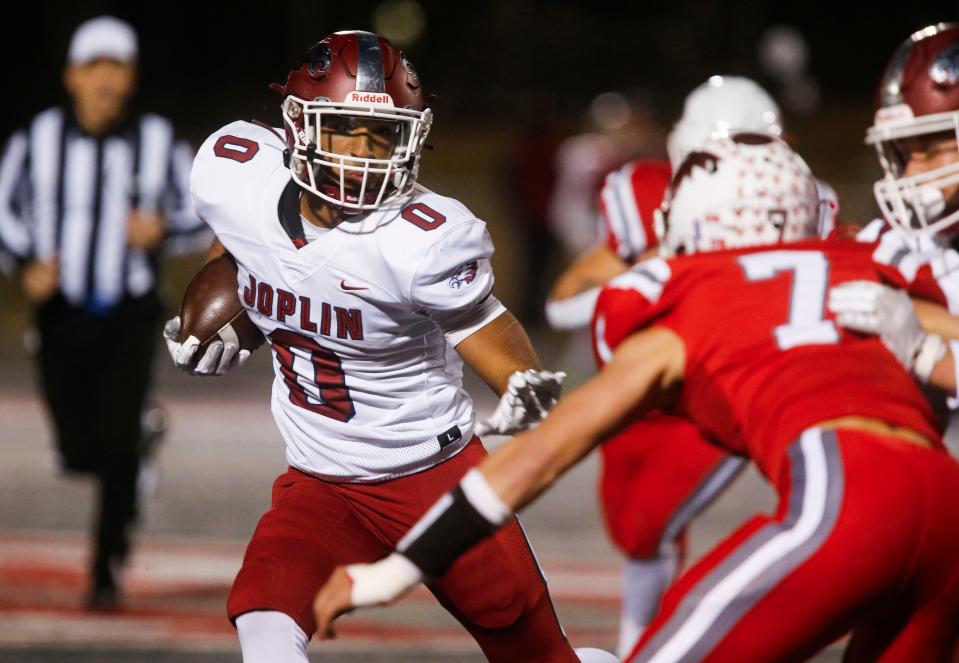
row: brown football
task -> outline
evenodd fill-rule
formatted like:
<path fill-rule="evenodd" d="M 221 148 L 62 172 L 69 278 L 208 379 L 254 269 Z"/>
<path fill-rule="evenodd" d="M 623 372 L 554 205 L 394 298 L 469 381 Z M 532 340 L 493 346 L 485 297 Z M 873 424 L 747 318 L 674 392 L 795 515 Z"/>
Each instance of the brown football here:
<path fill-rule="evenodd" d="M 231 336 L 229 326 L 237 337 L 241 348 L 252 352 L 264 342 L 264 337 L 247 315 L 238 295 L 237 268 L 232 256 L 225 254 L 206 263 L 192 279 L 186 289 L 180 309 L 181 327 L 178 340 L 182 342 L 192 335 L 202 342 L 193 356 L 194 365 L 202 357 L 210 343 Z"/>

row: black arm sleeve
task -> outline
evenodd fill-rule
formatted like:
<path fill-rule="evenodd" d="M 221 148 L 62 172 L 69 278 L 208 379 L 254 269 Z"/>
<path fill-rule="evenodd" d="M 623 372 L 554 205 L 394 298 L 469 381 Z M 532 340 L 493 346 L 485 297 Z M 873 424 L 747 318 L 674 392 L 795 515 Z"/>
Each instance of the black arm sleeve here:
<path fill-rule="evenodd" d="M 414 564 L 429 578 L 438 578 L 445 573 L 458 556 L 494 532 L 498 527 L 486 519 L 471 503 L 459 485 L 432 508 L 410 532 L 421 530 L 409 540 L 402 540 L 396 549 Z"/>

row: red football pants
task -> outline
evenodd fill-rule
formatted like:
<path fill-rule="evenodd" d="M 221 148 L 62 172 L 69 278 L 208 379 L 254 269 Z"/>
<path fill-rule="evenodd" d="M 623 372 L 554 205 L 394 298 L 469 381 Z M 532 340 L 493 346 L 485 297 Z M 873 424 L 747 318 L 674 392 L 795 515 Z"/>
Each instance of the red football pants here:
<path fill-rule="evenodd" d="M 959 464 L 943 452 L 864 432 L 809 429 L 789 447 L 776 488 L 781 499 L 775 516 L 756 515 L 695 565 L 666 594 L 659 612 L 628 661 L 749 661 L 753 663 L 804 660 L 843 634 L 854 631 L 846 661 L 929 662 L 954 660 L 959 636 Z"/>
<path fill-rule="evenodd" d="M 278 477 L 273 486 L 272 505 L 259 521 L 228 599 L 227 609 L 231 622 L 244 613 L 256 610 L 278 611 L 289 615 L 311 637 L 316 628 L 311 607 L 316 593 L 337 565 L 374 561 L 386 555 L 427 509 L 487 454 L 476 437 L 457 456 L 417 474 L 374 484 L 325 482 L 292 468 Z M 465 626 L 490 661 L 513 662 L 518 661 L 573 662 L 578 660 L 560 628 L 543 578 L 518 521 L 513 522 L 460 558 L 441 579 L 427 585 L 443 606 Z"/>
<path fill-rule="evenodd" d="M 658 556 L 680 536 L 690 521 L 716 498 L 746 465 L 746 460 L 729 454 L 706 441 L 697 427 L 685 419 L 655 412 L 603 444 L 600 495 L 606 527 L 611 539 L 626 556 L 636 559 L 650 559 Z"/>

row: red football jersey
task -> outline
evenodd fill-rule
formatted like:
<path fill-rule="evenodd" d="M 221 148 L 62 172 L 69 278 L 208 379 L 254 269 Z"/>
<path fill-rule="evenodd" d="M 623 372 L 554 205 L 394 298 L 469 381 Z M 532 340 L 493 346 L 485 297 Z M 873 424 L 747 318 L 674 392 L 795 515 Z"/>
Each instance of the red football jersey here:
<path fill-rule="evenodd" d="M 654 228 L 654 212 L 661 204 L 671 179 L 671 169 L 668 161 L 637 160 L 629 163 L 607 175 L 600 193 L 600 213 L 601 229 L 608 247 L 625 261 L 632 264 L 640 254 L 658 244 Z"/>
<path fill-rule="evenodd" d="M 685 379 L 677 408 L 724 448 L 751 457 L 770 478 L 775 479 L 783 449 L 804 430 L 816 423 L 848 415 L 871 417 L 912 429 L 934 440 L 939 437 L 931 408 L 913 379 L 876 336 L 866 336 L 847 331 L 835 324 L 825 305 L 829 286 L 852 280 L 868 280 L 905 288 L 916 295 L 943 301 L 928 265 L 907 254 L 884 255 L 878 245 L 837 241 L 811 241 L 646 261 L 611 281 L 601 294 L 594 318 L 594 348 L 600 361 L 608 360 L 616 346 L 628 335 L 644 327 L 663 325 L 681 336 L 687 350 Z"/>

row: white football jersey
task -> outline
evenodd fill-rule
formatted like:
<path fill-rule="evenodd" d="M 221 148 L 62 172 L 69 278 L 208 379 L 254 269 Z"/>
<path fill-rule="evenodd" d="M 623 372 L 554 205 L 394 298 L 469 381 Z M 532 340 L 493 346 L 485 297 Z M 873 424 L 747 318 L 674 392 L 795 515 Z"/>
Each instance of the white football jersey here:
<path fill-rule="evenodd" d="M 348 219 L 313 241 L 303 242 L 298 189 L 283 161 L 284 142 L 269 128 L 237 121 L 210 136 L 198 152 L 190 182 L 196 208 L 238 263 L 238 292 L 250 317 L 271 343 L 275 374 L 271 410 L 286 442 L 289 464 L 321 478 L 337 481 L 376 481 L 421 471 L 458 453 L 473 436 L 472 402 L 462 387 L 461 359 L 449 349 L 444 331 L 450 320 L 478 309 L 491 296 L 493 276 L 489 260 L 494 250 L 485 225 L 457 201 L 418 187 L 411 198 L 396 206 Z M 491 320 L 505 310 L 497 305 L 484 320 Z"/>

